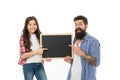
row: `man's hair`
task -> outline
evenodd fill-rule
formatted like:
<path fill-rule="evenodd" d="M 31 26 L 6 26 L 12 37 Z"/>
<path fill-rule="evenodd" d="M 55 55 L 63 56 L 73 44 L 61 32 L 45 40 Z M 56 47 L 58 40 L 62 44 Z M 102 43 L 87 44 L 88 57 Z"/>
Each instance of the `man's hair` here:
<path fill-rule="evenodd" d="M 88 21 L 86 17 L 81 15 L 78 16 L 77 15 L 74 19 L 74 23 L 76 20 L 83 20 L 85 25 L 89 24 L 88 23 Z"/>

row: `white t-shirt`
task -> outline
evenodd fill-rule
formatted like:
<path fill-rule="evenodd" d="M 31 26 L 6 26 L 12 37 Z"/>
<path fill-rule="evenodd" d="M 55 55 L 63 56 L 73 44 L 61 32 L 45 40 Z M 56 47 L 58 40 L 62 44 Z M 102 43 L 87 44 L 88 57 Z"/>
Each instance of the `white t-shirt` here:
<path fill-rule="evenodd" d="M 82 68 L 81 63 L 80 56 L 76 54 L 74 54 L 74 57 L 71 69 L 71 80 L 81 80 L 81 72 Z M 76 42 L 75 45 L 76 47 Z M 79 46 L 80 48 L 80 43 Z"/>
<path fill-rule="evenodd" d="M 35 34 L 32 34 L 30 39 L 32 43 L 31 49 L 34 50 L 39 48 L 40 47 L 39 42 Z M 40 63 L 41 61 L 41 56 L 39 55 L 35 55 L 31 57 L 26 60 L 26 63 Z"/>

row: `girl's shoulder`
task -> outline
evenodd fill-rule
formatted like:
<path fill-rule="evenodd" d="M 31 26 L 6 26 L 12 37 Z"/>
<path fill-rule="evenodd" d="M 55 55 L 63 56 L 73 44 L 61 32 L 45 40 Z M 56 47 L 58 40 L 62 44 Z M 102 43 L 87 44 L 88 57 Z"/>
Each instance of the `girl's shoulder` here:
<path fill-rule="evenodd" d="M 24 41 L 23 35 L 21 35 L 19 41 L 23 43 Z"/>
<path fill-rule="evenodd" d="M 23 35 L 22 36 L 21 34 L 20 39 L 23 39 Z"/>

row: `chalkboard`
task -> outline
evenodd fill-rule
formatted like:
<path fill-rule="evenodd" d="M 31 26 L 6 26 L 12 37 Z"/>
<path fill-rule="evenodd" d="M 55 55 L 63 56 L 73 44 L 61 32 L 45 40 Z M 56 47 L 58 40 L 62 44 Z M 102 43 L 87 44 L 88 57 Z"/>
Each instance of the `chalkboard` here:
<path fill-rule="evenodd" d="M 46 57 L 57 58 L 64 58 L 66 56 L 71 56 L 71 58 L 73 54 L 72 53 L 72 48 L 68 46 L 71 45 L 72 45 L 72 34 L 41 34 L 40 36 L 40 40 L 42 44 L 41 45 L 46 48 L 48 48 L 48 50 L 45 50 L 42 56 L 42 58 L 48 58 Z"/>

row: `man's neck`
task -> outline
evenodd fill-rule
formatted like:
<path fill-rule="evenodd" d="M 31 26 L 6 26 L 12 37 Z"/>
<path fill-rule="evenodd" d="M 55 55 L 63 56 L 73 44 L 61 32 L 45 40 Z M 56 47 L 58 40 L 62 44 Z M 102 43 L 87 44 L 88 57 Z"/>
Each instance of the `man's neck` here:
<path fill-rule="evenodd" d="M 78 44 L 80 44 L 82 41 L 83 40 L 77 39 L 76 42 Z"/>

